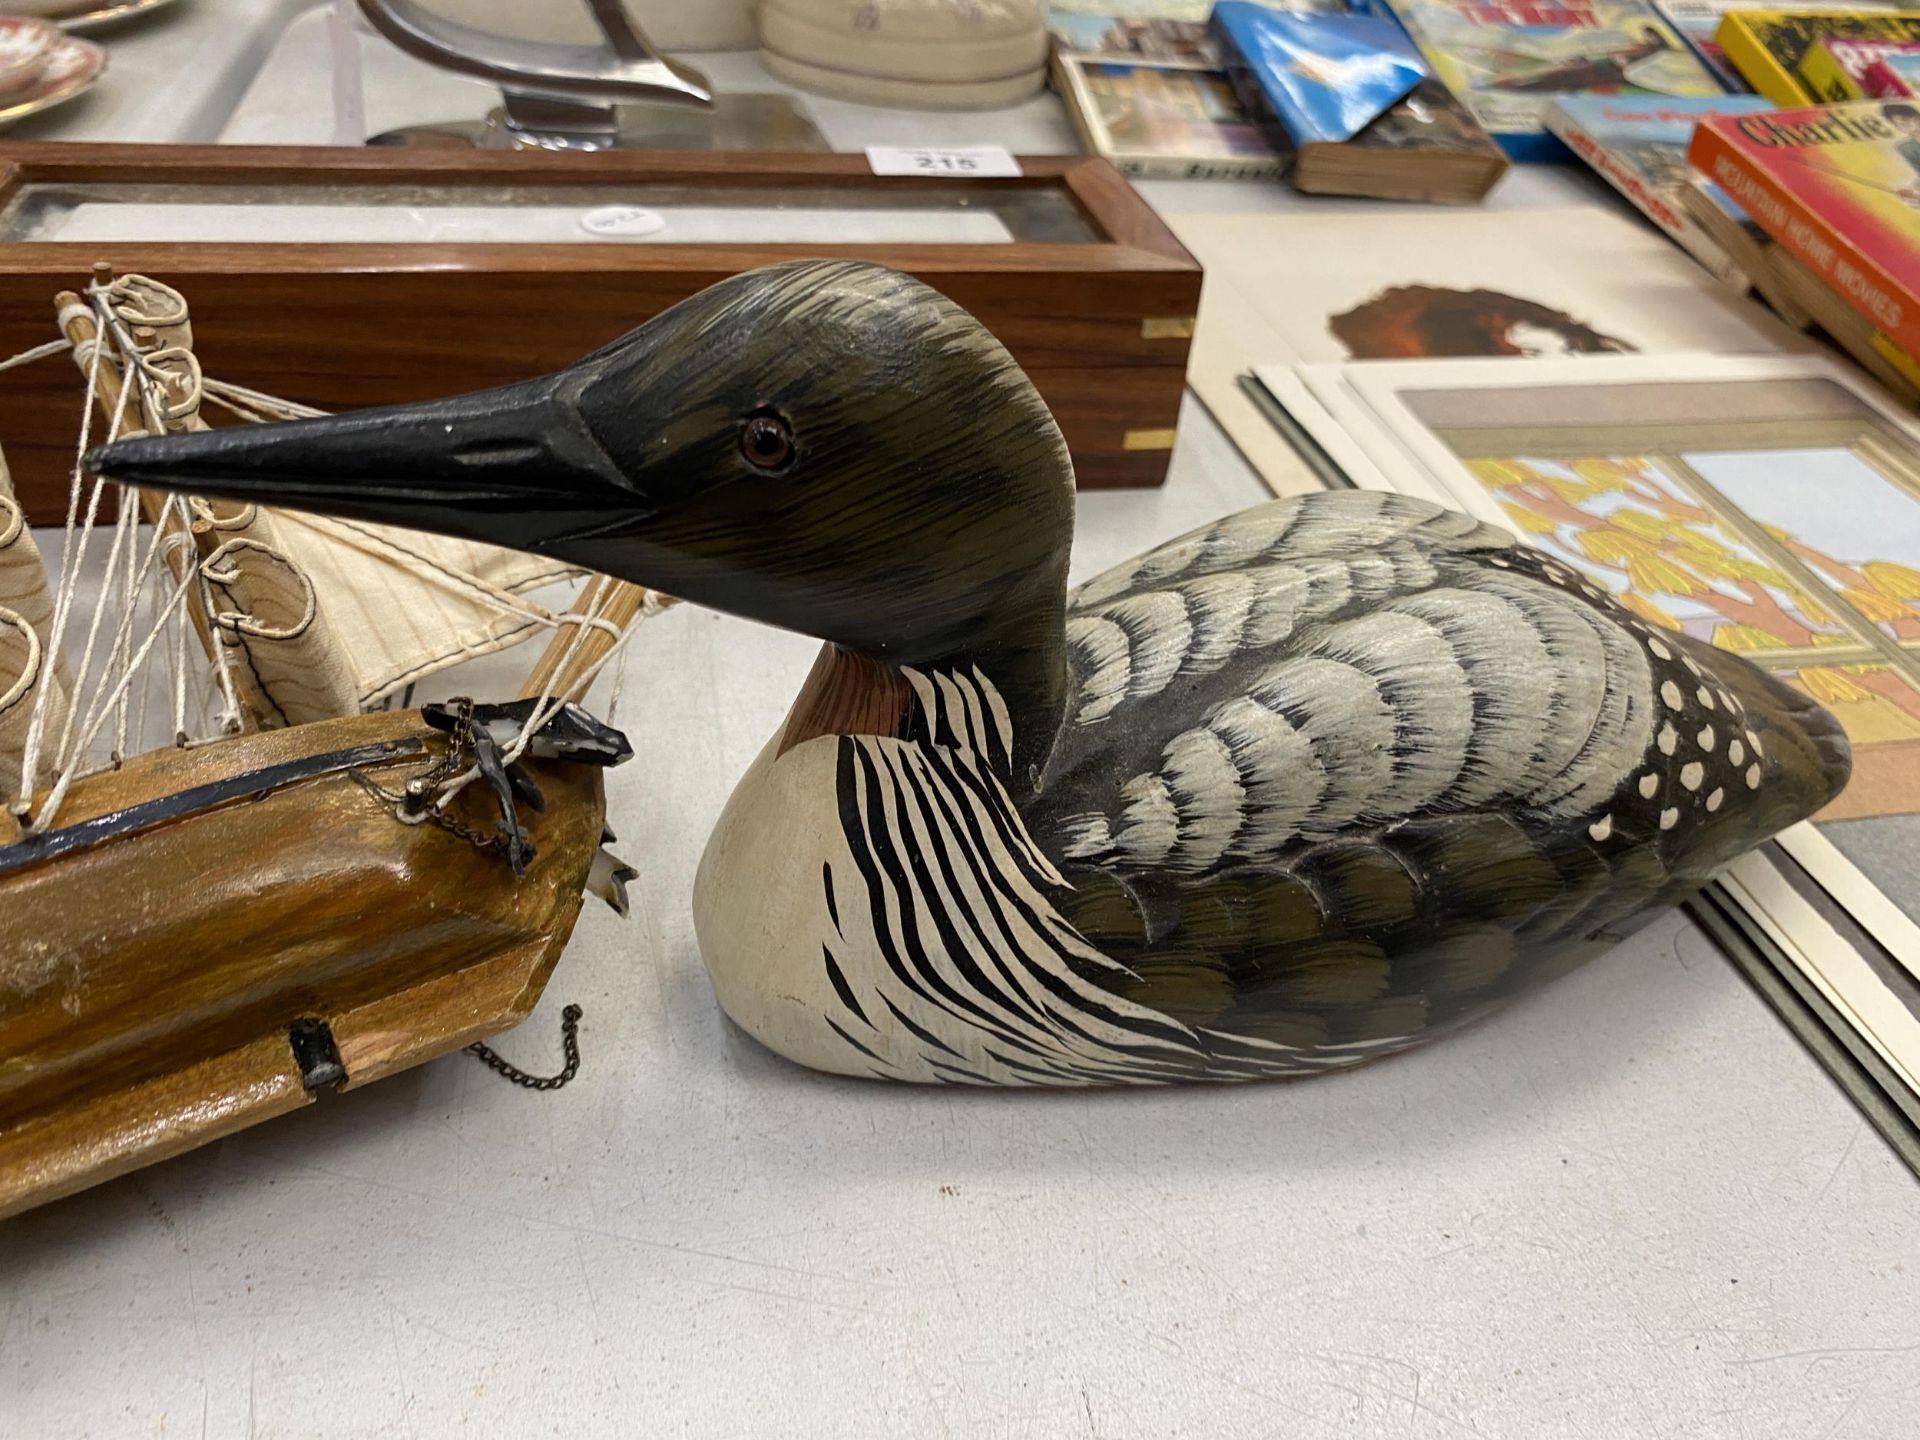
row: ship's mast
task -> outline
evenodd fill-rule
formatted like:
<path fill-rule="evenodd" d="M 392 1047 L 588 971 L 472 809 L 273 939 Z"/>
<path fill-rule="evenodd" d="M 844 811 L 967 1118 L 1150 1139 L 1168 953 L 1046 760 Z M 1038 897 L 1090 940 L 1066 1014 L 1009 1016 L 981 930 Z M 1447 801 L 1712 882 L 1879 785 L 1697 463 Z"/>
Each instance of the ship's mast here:
<path fill-rule="evenodd" d="M 64 668 L 51 638 L 53 600 L 45 564 L 12 488 L 4 457 L 0 457 L 0 843 L 5 841 L 14 822 L 4 816 L 5 804 L 21 792 L 21 767 L 28 730 L 40 689 L 49 688 L 45 709 L 53 724 L 64 724 L 67 702 Z"/>

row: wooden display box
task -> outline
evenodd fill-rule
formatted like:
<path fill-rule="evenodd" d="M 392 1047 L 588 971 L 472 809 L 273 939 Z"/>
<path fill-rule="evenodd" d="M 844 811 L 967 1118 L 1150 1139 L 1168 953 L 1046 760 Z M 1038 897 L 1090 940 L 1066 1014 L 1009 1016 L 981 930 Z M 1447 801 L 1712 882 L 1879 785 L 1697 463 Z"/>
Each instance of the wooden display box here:
<path fill-rule="evenodd" d="M 770 262 L 827 255 L 877 260 L 921 277 L 978 316 L 1011 349 L 1058 417 L 1083 487 L 1151 486 L 1165 479 L 1202 272 L 1137 192 L 1105 161 L 1082 157 L 1026 157 L 1021 179 L 876 178 L 861 155 L 630 153 L 578 154 L 267 147 L 0 144 L 0 356 L 54 337 L 52 295 L 82 282 L 96 261 L 163 279 L 188 297 L 207 374 L 330 410 L 419 399 L 521 379 L 560 367 L 717 279 Z M 0 432 L 22 499 L 38 524 L 61 517 L 82 402 L 72 369 L 45 360 L 0 378 Z M 665 214 L 669 229 L 651 239 L 594 240 L 582 224 L 588 214 L 618 204 Z M 774 238 L 697 244 L 673 238 L 703 230 Z M 490 238 L 503 223 L 534 235 L 505 242 Z M 464 227 L 490 239 L 420 238 Z"/>

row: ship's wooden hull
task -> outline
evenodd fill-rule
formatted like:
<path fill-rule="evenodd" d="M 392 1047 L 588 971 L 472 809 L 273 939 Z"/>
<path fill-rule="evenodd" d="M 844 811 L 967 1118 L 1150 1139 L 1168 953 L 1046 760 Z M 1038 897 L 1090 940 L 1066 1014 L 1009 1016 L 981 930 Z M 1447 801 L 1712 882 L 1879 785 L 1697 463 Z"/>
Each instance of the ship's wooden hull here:
<path fill-rule="evenodd" d="M 312 1100 L 289 1034 L 298 1022 L 323 1021 L 352 1088 L 499 1032 L 531 1011 L 573 927 L 603 830 L 602 775 L 592 766 L 527 761 L 548 801 L 544 813 L 522 814 L 538 855 L 519 881 L 503 856 L 435 824 L 402 824 L 354 773 L 394 790 L 443 749 L 445 738 L 410 711 L 359 716 L 249 735 L 190 752 L 158 751 L 74 787 L 58 829 L 32 849 L 0 845 L 0 1216 L 20 1210 L 181 1152 Z M 468 787 L 455 808 L 480 830 L 493 827 L 483 786 Z"/>

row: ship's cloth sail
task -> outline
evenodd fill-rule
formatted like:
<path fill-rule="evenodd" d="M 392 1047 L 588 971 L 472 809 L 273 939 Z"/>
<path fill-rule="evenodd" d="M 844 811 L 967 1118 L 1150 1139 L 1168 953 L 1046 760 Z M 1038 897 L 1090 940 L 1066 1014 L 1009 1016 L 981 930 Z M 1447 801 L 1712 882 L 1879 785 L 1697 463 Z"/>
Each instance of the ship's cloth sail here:
<path fill-rule="evenodd" d="M 226 648 L 236 690 L 252 720 L 263 726 L 294 725 L 353 714 L 385 702 L 416 680 L 551 630 L 556 616 L 530 598 L 532 592 L 580 573 L 556 562 L 497 548 L 401 530 L 254 507 L 195 501 L 192 526 L 210 634 Z M 164 391 L 164 413 L 142 416 L 149 429 L 202 429 L 201 403 L 208 400 L 251 420 L 313 416 L 319 411 L 204 377 L 194 356 L 189 306 L 177 290 L 144 276 L 127 274 L 102 287 L 97 299 L 112 319 L 115 338 L 124 341 L 120 363 Z M 92 351 L 76 345 L 73 359 L 84 369 L 92 363 Z"/>
<path fill-rule="evenodd" d="M 66 684 L 58 648 L 50 642 L 53 605 L 44 562 L 12 489 L 4 458 L 0 455 L 0 797 L 9 796 L 19 788 L 24 748 L 37 694 L 43 686 L 49 690 L 46 709 L 55 726 L 64 724 L 67 707 Z"/>
<path fill-rule="evenodd" d="M 201 565 L 214 597 L 213 621 L 222 639 L 242 651 L 243 668 L 265 698 L 261 717 L 266 724 L 297 724 L 351 714 L 383 702 L 426 675 L 520 642 L 552 628 L 552 612 L 526 598 L 529 593 L 578 573 L 554 562 L 477 544 L 251 506 L 206 505 L 195 528 L 209 541 Z"/>
<path fill-rule="evenodd" d="M 540 592 L 581 573 L 549 559 L 387 527 L 126 489 L 75 466 L 58 567 L 51 575 L 13 498 L 0 460 L 0 806 L 0 828 L 35 835 L 54 825 L 72 784 L 147 748 L 350 716 L 388 701 L 425 676 L 542 635 L 551 640 L 526 692 L 536 701 L 500 759 L 513 762 L 567 698 L 615 658 L 633 619 L 660 607 L 657 598 L 602 585 L 562 614 Z M 103 265 L 85 290 L 55 297 L 61 338 L 0 360 L 0 371 L 66 351 L 85 379 L 87 403 L 76 459 L 97 439 L 205 428 L 201 404 L 216 404 L 247 420 L 289 419 L 321 412 L 205 376 L 194 353 L 188 305 L 175 289 L 139 275 L 115 277 Z M 443 807 L 481 772 L 473 767 L 444 780 L 432 803 Z"/>

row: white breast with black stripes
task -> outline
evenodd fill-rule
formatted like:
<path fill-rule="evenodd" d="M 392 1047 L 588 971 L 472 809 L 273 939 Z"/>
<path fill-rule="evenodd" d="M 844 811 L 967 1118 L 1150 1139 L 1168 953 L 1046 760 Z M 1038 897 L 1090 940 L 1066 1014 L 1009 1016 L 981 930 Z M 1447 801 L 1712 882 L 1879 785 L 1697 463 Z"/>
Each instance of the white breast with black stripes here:
<path fill-rule="evenodd" d="M 910 738 L 826 735 L 779 754 L 776 739 L 742 781 L 704 858 L 695 896 L 701 949 L 728 1015 L 771 1048 L 815 1069 L 909 1081 L 1012 1085 L 1114 1084 L 1313 1073 L 1356 1060 L 1195 1030 L 1108 992 L 1089 977 L 1117 967 L 1066 924 L 1047 897 L 1063 880 L 1030 837 L 985 754 L 1009 751 L 1012 737 L 999 696 L 982 677 L 910 673 L 927 733 Z"/>

